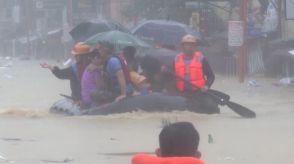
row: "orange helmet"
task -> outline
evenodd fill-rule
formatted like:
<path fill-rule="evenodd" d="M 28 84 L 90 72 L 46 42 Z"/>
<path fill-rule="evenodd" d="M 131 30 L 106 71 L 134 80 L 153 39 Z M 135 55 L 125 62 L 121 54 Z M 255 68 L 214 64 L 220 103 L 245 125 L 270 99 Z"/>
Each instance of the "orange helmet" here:
<path fill-rule="evenodd" d="M 182 45 L 184 43 L 194 43 L 194 45 L 197 41 L 195 37 L 192 35 L 188 34 L 184 36 L 183 36 L 181 41 Z"/>
<path fill-rule="evenodd" d="M 75 44 L 71 52 L 74 56 L 76 56 L 86 54 L 91 52 L 92 50 L 90 46 L 85 44 L 84 42 L 79 42 Z"/>

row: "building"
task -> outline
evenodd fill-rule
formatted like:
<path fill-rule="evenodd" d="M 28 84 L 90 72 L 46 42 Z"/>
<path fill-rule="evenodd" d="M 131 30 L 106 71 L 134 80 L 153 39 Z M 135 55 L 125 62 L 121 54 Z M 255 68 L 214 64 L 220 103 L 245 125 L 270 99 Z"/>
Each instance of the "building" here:
<path fill-rule="evenodd" d="M 99 16 L 103 17 L 101 18 L 111 19 L 115 21 L 119 22 L 123 24 L 127 24 L 128 23 L 126 19 L 125 18 L 122 13 L 125 7 L 134 0 L 100 0 L 101 2 L 99 6 L 100 11 Z"/>
<path fill-rule="evenodd" d="M 111 19 L 126 24 L 125 20 L 121 13 L 125 6 L 133 0 L 0 0 L 0 36 L 1 40 L 0 53 L 5 54 L 10 54 L 15 51 L 13 47 L 15 41 L 21 40 L 22 42 L 26 44 L 27 50 L 22 50 L 20 51 L 26 54 L 34 54 L 34 40 L 43 39 L 50 35 L 54 34 L 58 31 L 63 31 L 65 28 L 72 27 L 83 21 L 100 18 Z"/>

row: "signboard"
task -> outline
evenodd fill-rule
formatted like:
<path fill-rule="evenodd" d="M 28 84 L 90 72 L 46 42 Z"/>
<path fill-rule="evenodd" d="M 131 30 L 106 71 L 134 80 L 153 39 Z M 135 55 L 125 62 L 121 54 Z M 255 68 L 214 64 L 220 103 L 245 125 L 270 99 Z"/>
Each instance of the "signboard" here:
<path fill-rule="evenodd" d="M 286 19 L 290 19 L 294 20 L 294 9 L 293 11 L 294 7 L 294 0 L 286 0 L 285 4 L 286 14 Z"/>
<path fill-rule="evenodd" d="M 228 34 L 228 45 L 231 46 L 236 46 L 236 47 L 244 45 L 243 44 L 244 37 L 243 22 L 241 21 L 229 21 Z"/>

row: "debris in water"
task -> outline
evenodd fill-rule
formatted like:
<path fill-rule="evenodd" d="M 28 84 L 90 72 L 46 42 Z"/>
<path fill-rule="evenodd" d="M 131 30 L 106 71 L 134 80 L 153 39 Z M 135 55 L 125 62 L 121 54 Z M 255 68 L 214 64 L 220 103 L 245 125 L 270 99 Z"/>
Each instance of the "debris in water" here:
<path fill-rule="evenodd" d="M 22 142 L 20 141 L 29 142 L 35 142 L 38 140 L 34 139 L 28 139 L 14 138 L 3 137 L 1 138 L 0 139 L 1 140 L 8 142 Z"/>
<path fill-rule="evenodd" d="M 213 138 L 211 134 L 209 134 L 208 137 L 208 143 L 211 143 L 209 144 L 213 143 Z"/>
<path fill-rule="evenodd" d="M 2 62 L 1 60 L 0 64 L 0 68 L 2 68 L 2 69 L 11 67 L 13 65 L 12 61 L 7 61 L 9 62 L 6 61 Z"/>
<path fill-rule="evenodd" d="M 12 79 L 13 77 L 13 76 L 9 74 L 5 74 L 2 76 L 6 79 Z"/>
<path fill-rule="evenodd" d="M 110 140 L 114 141 L 118 139 L 115 138 L 110 138 Z"/>
<path fill-rule="evenodd" d="M 285 85 L 289 85 L 294 84 L 294 78 L 290 77 L 285 77 L 287 78 L 282 78 L 279 82 L 280 84 Z"/>
<path fill-rule="evenodd" d="M 63 160 L 42 160 L 42 162 L 49 163 L 67 163 L 75 161 L 72 159 L 67 159 L 67 158 Z"/>
<path fill-rule="evenodd" d="M 98 155 L 115 156 L 132 156 L 140 152 L 120 152 L 118 153 L 98 153 Z M 142 152 L 140 153 L 151 154 L 155 154 L 155 152 L 148 151 L 146 152 Z"/>
<path fill-rule="evenodd" d="M 0 156 L 0 163 L 4 163 L 2 162 L 7 163 L 14 163 L 14 162 L 7 159 L 1 155 Z"/>
<path fill-rule="evenodd" d="M 257 82 L 257 81 L 253 79 L 254 80 L 249 80 L 247 86 L 255 87 L 259 87 L 260 86 Z"/>
<path fill-rule="evenodd" d="M 22 141 L 22 139 L 18 138 L 1 138 L 1 140 L 6 141 L 14 141 L 12 142 L 18 141 Z"/>
<path fill-rule="evenodd" d="M 232 161 L 236 159 L 232 157 L 231 157 L 225 157 L 224 160 L 231 160 Z"/>
<path fill-rule="evenodd" d="M 171 124 L 171 120 L 170 119 L 166 119 L 164 117 L 161 121 L 162 128 L 163 127 L 164 127 Z"/>

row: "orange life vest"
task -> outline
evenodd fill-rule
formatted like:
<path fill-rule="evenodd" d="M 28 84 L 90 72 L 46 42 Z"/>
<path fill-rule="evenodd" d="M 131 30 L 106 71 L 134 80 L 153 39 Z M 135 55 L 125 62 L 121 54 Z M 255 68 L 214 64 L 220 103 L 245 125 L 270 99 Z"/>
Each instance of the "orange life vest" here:
<path fill-rule="evenodd" d="M 132 164 L 204 164 L 204 161 L 201 160 L 195 157 L 160 157 L 144 154 L 136 154 L 132 159 Z"/>
<path fill-rule="evenodd" d="M 202 60 L 203 57 L 201 52 L 196 50 L 190 62 L 190 64 L 185 64 L 185 54 L 183 53 L 178 54 L 175 59 L 175 74 L 180 78 L 177 78 L 177 82 L 176 85 L 178 90 L 180 91 L 184 91 L 185 89 L 185 83 L 184 79 L 186 74 L 188 74 L 190 79 L 190 83 L 193 85 L 198 86 L 196 87 L 192 87 L 191 85 L 192 90 L 196 90 L 199 88 L 200 88 L 204 87 L 206 82 L 203 71 Z"/>

